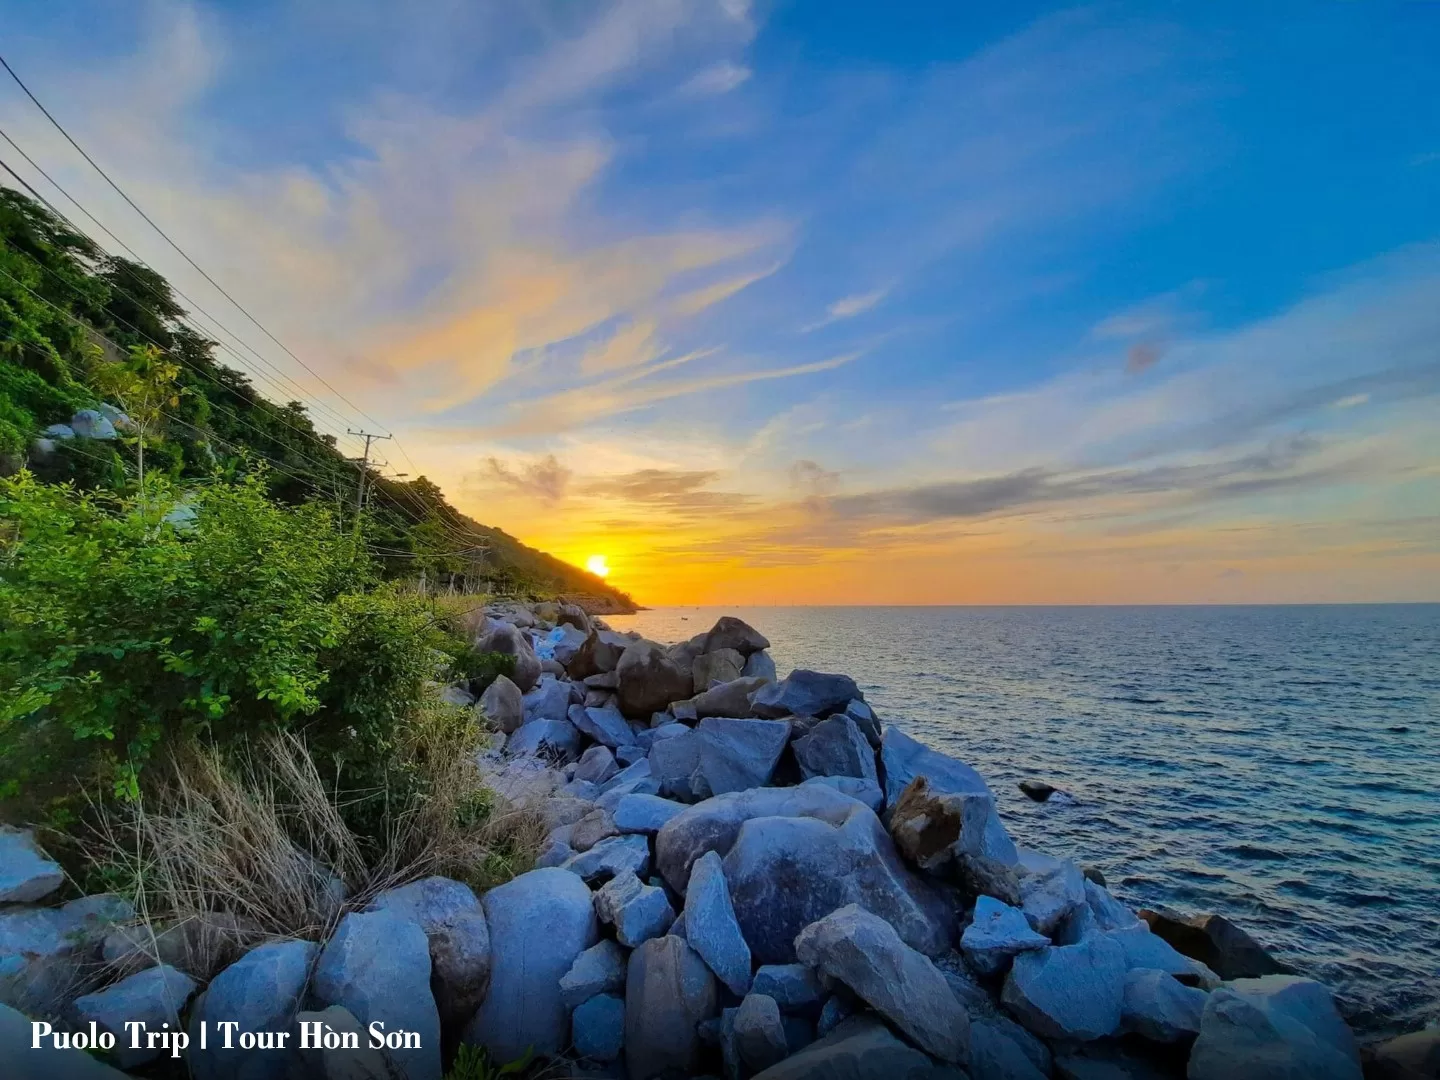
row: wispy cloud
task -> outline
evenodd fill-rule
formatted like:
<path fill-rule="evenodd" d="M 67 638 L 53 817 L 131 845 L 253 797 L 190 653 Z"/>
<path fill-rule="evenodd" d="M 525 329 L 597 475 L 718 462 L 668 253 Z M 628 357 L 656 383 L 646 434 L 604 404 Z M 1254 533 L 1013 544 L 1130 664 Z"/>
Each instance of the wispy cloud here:
<path fill-rule="evenodd" d="M 838 321 L 855 317 L 871 310 L 881 303 L 889 293 L 888 287 L 864 293 L 847 296 L 835 301 L 828 306 L 825 317 L 802 327 L 802 332 L 809 332 L 829 325 Z"/>
<path fill-rule="evenodd" d="M 683 84 L 681 88 L 682 94 L 698 95 L 711 95 L 728 93 L 746 82 L 752 75 L 751 69 L 742 65 L 730 63 L 721 63 L 697 73 Z"/>

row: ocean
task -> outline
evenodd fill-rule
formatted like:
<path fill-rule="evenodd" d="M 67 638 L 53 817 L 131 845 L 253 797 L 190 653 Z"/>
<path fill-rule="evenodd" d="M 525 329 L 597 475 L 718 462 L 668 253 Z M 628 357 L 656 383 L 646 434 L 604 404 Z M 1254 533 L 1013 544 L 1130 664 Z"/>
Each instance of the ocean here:
<path fill-rule="evenodd" d="M 795 666 L 851 674 L 882 719 L 978 768 L 995 792 L 1004 821 L 1017 842 L 1100 867 L 1114 892 L 1129 904 L 1225 914 L 1301 972 L 1329 984 L 1355 1028 L 1371 1035 L 1411 1030 L 1440 1017 L 1440 605 L 1217 607 L 937 607 L 665 608 L 606 619 L 614 627 L 669 643 L 704 631 L 721 614 L 739 615 L 769 637 L 781 676 Z M 1074 797 L 1036 805 L 1015 787 L 1023 779 L 1045 780 Z"/>

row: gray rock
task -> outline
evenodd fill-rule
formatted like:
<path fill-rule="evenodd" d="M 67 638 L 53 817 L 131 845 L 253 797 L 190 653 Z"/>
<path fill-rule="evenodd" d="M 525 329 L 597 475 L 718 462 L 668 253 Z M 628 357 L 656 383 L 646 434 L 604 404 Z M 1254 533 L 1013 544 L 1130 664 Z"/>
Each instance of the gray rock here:
<path fill-rule="evenodd" d="M 572 1018 L 573 1042 L 575 1052 L 581 1057 L 597 1061 L 610 1062 L 619 1058 L 624 1049 L 625 1031 L 625 1001 L 621 998 L 606 993 L 591 998 L 576 1008 Z"/>
<path fill-rule="evenodd" d="M 116 1037 L 115 1057 L 117 1064 L 127 1071 L 171 1051 L 159 1047 L 149 1048 L 143 1038 L 139 1047 L 133 1047 L 130 1033 L 125 1027 L 126 1022 L 142 1022 L 146 1031 L 160 1031 L 165 1024 L 174 1031 L 180 1028 L 179 1018 L 198 986 L 195 981 L 175 968 L 161 965 L 138 972 L 100 991 L 80 996 L 71 1005 L 70 1014 L 75 1028 L 85 1028 L 92 1023 Z"/>
<path fill-rule="evenodd" d="M 1367 1062 L 1365 1075 L 1373 1080 L 1431 1080 L 1440 1075 L 1440 1024 L 1420 1031 L 1408 1033 L 1367 1048 Z"/>
<path fill-rule="evenodd" d="M 379 894 L 371 903 L 368 910 L 384 910 L 417 923 L 426 935 L 431 963 L 431 987 L 444 1024 L 467 1021 L 484 999 L 489 982 L 491 955 L 488 929 L 480 902 L 471 889 L 463 883 L 439 876 L 432 876 Z"/>
<path fill-rule="evenodd" d="M 575 775 L 575 779 L 603 784 L 617 774 L 619 769 L 615 756 L 607 746 L 596 745 L 590 747 L 581 755 Z"/>
<path fill-rule="evenodd" d="M 948 1062 L 963 1062 L 967 1055 L 969 1016 L 950 991 L 943 975 L 927 957 L 904 943 L 887 921 L 853 903 L 807 926 L 794 941 L 797 958 L 823 975 L 845 985 L 928 1053 Z"/>
<path fill-rule="evenodd" d="M 1016 956 L 1000 996 L 1004 1004 L 1029 1030 L 1046 1038 L 1088 1041 L 1116 1033 L 1121 1022 L 1126 970 L 1123 950 L 1104 936 L 1096 936 L 1076 945 L 1025 952 Z"/>
<path fill-rule="evenodd" d="M 490 652 L 499 653 L 514 657 L 514 667 L 509 677 L 523 694 L 534 686 L 540 675 L 540 663 L 532 648 L 529 638 L 515 626 L 504 621 L 490 621 L 477 637 L 476 648 L 480 653 Z"/>
<path fill-rule="evenodd" d="M 563 667 L 572 662 L 587 639 L 587 633 L 579 628 L 562 623 L 555 628 L 559 633 L 557 638 L 553 642 L 551 648 L 555 661 Z"/>
<path fill-rule="evenodd" d="M 1123 998 L 1122 1017 L 1124 1029 L 1159 1043 L 1179 1042 L 1198 1034 L 1207 997 L 1204 991 L 1183 985 L 1170 974 L 1155 970 L 1140 969 L 1127 972 Z"/>
<path fill-rule="evenodd" d="M 602 793 L 607 794 L 635 780 L 652 776 L 652 767 L 648 758 L 631 764 L 618 772 L 602 785 Z"/>
<path fill-rule="evenodd" d="M 1361 1080 L 1360 1060 L 1354 1036 L 1337 1011 L 1330 993 L 1316 981 L 1285 975 L 1272 975 L 1230 982 L 1208 995 L 1198 1035 L 1189 1059 L 1189 1080 Z"/>
<path fill-rule="evenodd" d="M 720 856 L 712 850 L 696 861 L 692 867 L 684 908 L 684 936 L 715 974 L 737 996 L 743 995 L 750 989 L 752 957 L 733 908 Z"/>
<path fill-rule="evenodd" d="M 647 719 L 655 712 L 665 710 L 670 703 L 688 698 L 693 694 L 693 683 L 691 674 L 675 663 L 657 643 L 641 640 L 629 644 L 616 667 L 620 709 L 628 718 Z"/>
<path fill-rule="evenodd" d="M 33 831 L 0 825 L 0 903 L 28 903 L 40 900 L 52 893 L 64 883 L 64 874 L 59 865 L 46 857 L 35 842 Z"/>
<path fill-rule="evenodd" d="M 605 839 L 619 835 L 620 831 L 609 812 L 602 808 L 598 808 L 568 828 L 569 832 L 566 842 L 577 852 L 586 852 Z"/>
<path fill-rule="evenodd" d="M 984 852 L 988 857 L 1008 865 L 1018 861 L 1018 854 L 994 809 L 993 795 L 978 772 L 953 758 L 930 749 L 893 726 L 886 728 L 882 739 L 881 758 L 885 779 L 886 806 L 894 807 L 905 788 L 918 776 L 925 776 L 931 793 L 980 795 L 990 799 L 991 811 L 985 827 Z"/>
<path fill-rule="evenodd" d="M 1054 1060 L 1055 1075 L 1061 1080 L 1172 1080 L 1176 1073 L 1153 1060 L 1136 1054 L 1119 1042 L 1107 1040 L 1099 1042 L 1070 1046 L 1058 1051 Z"/>
<path fill-rule="evenodd" d="M 572 760 L 579 754 L 581 740 L 580 732 L 567 720 L 535 720 L 522 725 L 509 735 L 505 745 L 505 753 L 512 757 L 542 757 Z"/>
<path fill-rule="evenodd" d="M 1162 938 L 1183 954 L 1199 961 L 1223 979 L 1253 978 L 1271 974 L 1286 974 L 1290 971 L 1244 930 L 1218 914 L 1187 916 L 1161 909 L 1142 911 L 1138 913 L 1156 935 Z"/>
<path fill-rule="evenodd" d="M 501 732 L 508 734 L 517 729 L 524 721 L 524 703 L 521 691 L 512 680 L 502 674 L 497 676 L 481 695 L 479 702 L 480 709 L 490 721 L 496 725 Z"/>
<path fill-rule="evenodd" d="M 875 750 L 880 750 L 883 744 L 880 722 L 870 705 L 863 700 L 857 699 L 848 702 L 845 708 L 845 713 L 853 719 L 866 739 Z"/>
<path fill-rule="evenodd" d="M 855 1005 L 848 993 L 831 995 L 823 1002 L 816 1026 L 817 1039 L 825 1037 L 846 1019 L 855 1013 Z"/>
<path fill-rule="evenodd" d="M 789 740 L 789 724 L 783 721 L 724 718 L 708 718 L 700 721 L 695 733 L 698 740 L 698 771 L 704 782 L 706 796 L 766 786 L 771 780 L 775 767 Z"/>
<path fill-rule="evenodd" d="M 1050 1054 L 1044 1044 L 1003 1017 L 971 1017 L 969 1074 L 977 1080 L 1044 1080 L 1050 1074 Z"/>
<path fill-rule="evenodd" d="M 773 998 L 762 994 L 750 993 L 745 996 L 733 1017 L 733 1035 L 741 1059 L 753 1070 L 764 1070 L 788 1057 L 788 1044 L 779 1006 Z"/>
<path fill-rule="evenodd" d="M 613 675 L 624 652 L 634 642 L 628 636 L 614 631 L 594 628 L 567 667 L 572 679 L 586 679 L 598 675 Z M 599 684 L 611 689 L 618 688 L 618 678 L 607 684 Z"/>
<path fill-rule="evenodd" d="M 684 804 L 651 795 L 629 794 L 620 798 L 613 813 L 615 823 L 619 831 L 651 834 L 656 833 L 667 823 L 686 808 Z"/>
<path fill-rule="evenodd" d="M 348 1010 L 340 1006 L 332 1006 L 321 1011 L 301 1012 L 295 1018 L 297 1045 L 296 1058 L 306 1079 L 331 1080 L 403 1080 L 404 1073 L 384 1049 L 370 1047 L 370 1033 Z M 322 1045 L 298 1049 L 300 1032 L 313 1033 L 326 1037 L 332 1032 L 342 1037 L 342 1045 L 332 1049 Z M 344 1036 L 353 1036 L 356 1045 L 346 1047 L 343 1043 Z"/>
<path fill-rule="evenodd" d="M 489 993 L 466 1031 L 464 1041 L 485 1046 L 495 1060 L 509 1063 L 532 1047 L 537 1055 L 559 1054 L 569 1042 L 569 1013 L 559 985 L 582 953 L 598 941 L 598 927 L 590 891 L 578 876 L 564 869 L 548 868 L 531 871 L 487 892 L 482 901 L 492 940 L 492 973 Z"/>
<path fill-rule="evenodd" d="M 1097 883 L 1082 869 L 1082 875 L 1087 875 L 1084 887 L 1087 904 L 1093 917 L 1096 929 L 1103 931 L 1125 929 L 1142 925 L 1141 921 L 1136 913 L 1111 895 L 1102 883 Z"/>
<path fill-rule="evenodd" d="M 43 434 L 48 438 L 52 440 L 68 441 L 73 439 L 77 436 L 74 430 L 70 425 L 57 423 L 47 426 L 44 430 Z"/>
<path fill-rule="evenodd" d="M 298 1010 L 319 947 L 311 941 L 283 940 L 259 946 L 219 973 L 191 1009 L 189 1067 L 197 1080 L 284 1080 L 292 1063 L 290 1049 L 252 1050 L 224 1049 L 216 1039 L 209 1039 L 207 1049 L 200 1049 L 199 1025 L 203 1020 L 212 1032 L 219 1021 L 236 1021 L 244 1031 L 287 1031 Z"/>
<path fill-rule="evenodd" d="M 694 657 L 692 664 L 692 681 L 694 693 L 698 695 L 708 690 L 712 685 L 727 683 L 740 678 L 744 663 L 744 657 L 735 649 L 723 648 Z"/>
<path fill-rule="evenodd" d="M 582 681 L 585 686 L 590 689 L 613 691 L 618 688 L 618 679 L 616 673 L 612 670 L 585 677 Z"/>
<path fill-rule="evenodd" d="M 692 863 L 707 851 L 714 850 L 725 856 L 732 847 L 745 821 L 758 817 L 815 817 L 838 826 L 846 820 L 854 808 L 863 804 L 828 787 L 802 785 L 790 788 L 763 788 L 720 795 L 688 808 L 667 822 L 656 835 L 656 865 L 668 884 L 678 893 L 684 894 Z M 663 744 L 657 742 L 650 761 L 654 767 L 654 754 Z"/>
<path fill-rule="evenodd" d="M 589 781 L 573 780 L 557 790 L 557 796 L 595 802 L 598 798 L 600 793 L 600 786 Z M 569 767 L 574 767 L 572 763 Z"/>
<path fill-rule="evenodd" d="M 312 984 L 312 996 L 324 1006 L 341 1005 L 367 1028 L 373 1022 L 383 1023 L 386 1029 L 418 1032 L 420 1048 L 391 1050 L 391 1059 L 408 1080 L 438 1080 L 441 1074 L 439 1012 L 430 988 L 431 970 L 429 943 L 419 925 L 391 911 L 347 914 L 321 953 Z"/>
<path fill-rule="evenodd" d="M 475 703 L 475 698 L 466 687 L 455 685 L 441 687 L 439 695 L 441 701 L 447 704 L 464 708 L 472 707 Z"/>
<path fill-rule="evenodd" d="M 574 1008 L 598 994 L 611 993 L 623 990 L 626 978 L 626 952 L 614 941 L 607 937 L 579 954 L 571 968 L 560 980 L 559 987 L 563 1003 L 568 1007 Z"/>
<path fill-rule="evenodd" d="M 1153 934 L 1142 923 L 1136 926 L 1110 931 L 1096 931 L 1097 935 L 1108 937 L 1121 946 L 1129 970 L 1153 969 L 1163 971 L 1186 983 L 1210 989 L 1220 984 L 1218 977 L 1202 964 L 1182 955 L 1157 935 Z"/>
<path fill-rule="evenodd" d="M 571 708 L 570 720 L 576 727 L 595 741 L 612 748 L 635 742 L 635 737 L 629 725 L 619 711 L 605 708 L 587 708 L 580 705 Z"/>
<path fill-rule="evenodd" d="M 116 896 L 104 894 L 76 899 L 59 908 L 18 907 L 0 910 L 0 1003 L 25 1011 L 48 1014 L 85 984 L 100 955 L 103 940 L 117 925 L 132 922 L 135 913 L 127 902 Z"/>
<path fill-rule="evenodd" d="M 901 1041 L 883 1024 L 871 1017 L 857 1016 L 842 1021 L 830 1032 L 798 1053 L 756 1075 L 753 1080 L 899 1080 L 937 1080 L 944 1075 L 925 1054 Z"/>
<path fill-rule="evenodd" d="M 755 715 L 767 718 L 780 718 L 793 715 L 822 717 L 843 709 L 850 700 L 863 698 L 853 679 L 846 675 L 819 673 L 802 669 L 792 670 L 784 681 L 765 685 L 757 690 L 751 702 Z"/>
<path fill-rule="evenodd" d="M 596 911 L 601 921 L 614 927 L 617 939 L 621 945 L 632 948 L 651 938 L 663 935 L 676 917 L 663 889 L 646 885 L 633 873 L 625 872 L 616 875 L 595 894 Z"/>
<path fill-rule="evenodd" d="M 692 779 L 700 766 L 701 741 L 698 732 L 672 724 L 683 729 L 674 736 L 655 740 L 648 756 L 650 773 L 659 784 L 659 793 L 669 798 L 685 801 L 694 801 L 701 796 L 697 793 Z M 669 727 L 657 730 L 667 732 Z"/>
<path fill-rule="evenodd" d="M 559 606 L 559 611 L 556 621 L 558 625 L 567 625 L 572 626 L 587 635 L 591 628 L 591 621 L 584 609 L 577 604 L 562 602 Z"/>
<path fill-rule="evenodd" d="M 563 868 L 577 875 L 588 884 L 600 883 L 627 871 L 641 877 L 647 874 L 650 862 L 648 838 L 640 834 L 624 834 L 603 840 L 587 851 L 575 855 L 564 864 Z"/>
<path fill-rule="evenodd" d="M 647 775 L 616 785 L 613 780 L 606 788 L 595 804 L 612 814 L 624 797 L 631 794 L 658 795 L 661 788 L 660 780 Z M 637 764 L 645 765 L 649 762 L 643 761 Z"/>
<path fill-rule="evenodd" d="M 764 636 L 739 618 L 728 616 L 720 618 L 702 640 L 701 649 L 702 653 L 711 653 L 724 649 L 734 650 L 745 656 L 769 648 L 770 643 Z"/>
<path fill-rule="evenodd" d="M 757 679 L 764 683 L 773 683 L 777 681 L 777 670 L 773 659 L 766 650 L 759 650 L 749 655 L 742 670 L 742 677 Z"/>
<path fill-rule="evenodd" d="M 854 802 L 850 812 L 838 826 L 813 818 L 759 818 L 744 823 L 723 864 L 736 914 L 754 958 L 761 963 L 789 963 L 795 959 L 795 936 L 812 922 L 847 904 L 858 904 L 889 922 L 907 944 L 930 956 L 949 949 L 954 913 L 934 888 L 903 865 L 873 811 Z"/>
<path fill-rule="evenodd" d="M 691 719 L 702 719 L 708 717 L 724 717 L 747 718 L 753 716 L 751 697 L 766 681 L 750 677 L 740 677 L 729 681 L 716 684 L 685 702 L 675 702 L 672 707 L 676 709 L 686 705 Z"/>
<path fill-rule="evenodd" d="M 584 695 L 581 704 L 586 708 L 602 708 L 615 707 L 616 703 L 615 695 L 611 691 L 587 690 Z"/>
<path fill-rule="evenodd" d="M 69 425 L 76 436 L 105 441 L 113 441 L 118 437 L 113 423 L 97 410 L 78 410 L 72 417 Z"/>
<path fill-rule="evenodd" d="M 1018 953 L 1047 947 L 1051 940 L 1032 929 L 1023 912 L 991 897 L 983 895 L 977 898 L 972 922 L 961 937 L 961 950 L 972 967 L 982 975 L 995 975 L 1002 971 Z"/>
<path fill-rule="evenodd" d="M 5 1005 L 0 1005 L 0 1075 L 9 1080 L 125 1080 L 125 1074 L 103 1063 L 80 1049 L 57 1049 L 47 1037 L 38 1048 L 32 1048 L 32 1030 L 30 1018 Z"/>
<path fill-rule="evenodd" d="M 620 746 L 615 749 L 614 756 L 619 767 L 624 768 L 646 759 L 653 740 L 647 736 L 651 734 L 648 730 L 636 733 L 637 738 L 635 743 Z"/>
<path fill-rule="evenodd" d="M 884 795 L 878 783 L 850 776 L 817 776 L 803 782 L 806 785 L 824 785 L 863 803 L 879 814 L 884 806 Z"/>
<path fill-rule="evenodd" d="M 1043 934 L 1053 934 L 1072 913 L 1087 906 L 1084 877 L 1072 861 L 1046 858 L 1037 871 L 1022 876 L 1020 880 L 1021 905 L 1028 920 L 1037 931 Z"/>
<path fill-rule="evenodd" d="M 213 965 L 223 966 L 237 958 L 246 943 L 263 936 L 257 925 L 226 912 L 211 912 L 167 924 L 148 925 L 144 924 L 119 927 L 107 935 L 102 944 L 101 954 L 106 966 L 121 975 L 127 975 L 157 964 L 167 964 L 189 974 L 202 976 L 208 973 Z"/>
<path fill-rule="evenodd" d="M 754 993 L 767 995 L 775 1000 L 782 1010 L 800 1008 L 819 1003 L 823 995 L 822 989 L 811 968 L 803 963 L 775 965 L 763 965 L 756 971 L 751 989 Z"/>
<path fill-rule="evenodd" d="M 524 715 L 525 722 L 543 719 L 561 721 L 566 719 L 570 705 L 570 684 L 548 676 L 541 678 L 538 684 L 530 691 L 523 695 Z"/>
<path fill-rule="evenodd" d="M 874 752 L 853 719 L 843 713 L 820 722 L 806 735 L 794 741 L 794 752 L 803 777 L 807 779 L 818 776 L 837 776 L 856 777 L 879 785 Z"/>
<path fill-rule="evenodd" d="M 547 843 L 536 858 L 535 868 L 545 868 L 560 867 L 577 854 L 564 840 L 555 840 Z"/>
<path fill-rule="evenodd" d="M 696 1025 L 717 1013 L 717 995 L 714 977 L 700 956 L 682 939 L 669 935 L 649 940 L 631 953 L 627 970 L 625 1049 L 630 1080 L 646 1080 L 671 1074 L 696 1076 L 702 1048 Z"/>

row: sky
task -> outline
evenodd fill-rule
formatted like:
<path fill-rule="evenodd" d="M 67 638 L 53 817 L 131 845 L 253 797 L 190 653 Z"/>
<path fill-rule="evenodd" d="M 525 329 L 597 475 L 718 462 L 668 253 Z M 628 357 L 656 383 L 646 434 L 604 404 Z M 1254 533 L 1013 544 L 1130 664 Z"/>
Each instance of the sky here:
<path fill-rule="evenodd" d="M 117 235 L 316 401 L 315 420 L 358 454 L 346 425 L 395 434 L 377 447 L 391 472 L 430 476 L 466 512 L 574 563 L 604 554 L 616 584 L 647 604 L 1236 603 L 1440 600 L 1440 64 L 1440 4 L 1393 2 L 974 4 L 832 0 L 257 0 L 213 3 L 11 0 L 0 28 L 0 53 L 118 184 L 290 351 L 260 333 L 122 202 L 9 83 L 0 88 L 0 128 Z M 3 144 L 0 157 L 45 191 L 45 184 Z"/>

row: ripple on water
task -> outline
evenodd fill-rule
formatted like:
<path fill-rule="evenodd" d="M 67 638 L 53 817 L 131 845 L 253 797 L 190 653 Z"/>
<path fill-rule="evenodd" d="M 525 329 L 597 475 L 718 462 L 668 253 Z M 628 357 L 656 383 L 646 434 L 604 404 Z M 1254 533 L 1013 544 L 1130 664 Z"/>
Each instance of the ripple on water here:
<path fill-rule="evenodd" d="M 1440 946 L 1434 916 L 1440 902 L 1440 609 L 1436 604 L 1389 607 L 660 609 L 610 621 L 661 640 L 684 639 L 721 614 L 739 614 L 769 636 L 777 666 L 846 672 L 855 678 L 881 717 L 975 766 L 990 782 L 1016 841 L 1099 865 L 1129 903 L 1217 911 L 1233 918 L 1294 966 L 1332 984 L 1356 1027 L 1375 1033 L 1416 1027 L 1440 1010 Z M 1045 779 L 1073 793 L 1080 803 L 1063 809 L 1030 803 L 1014 787 L 1025 778 Z"/>

